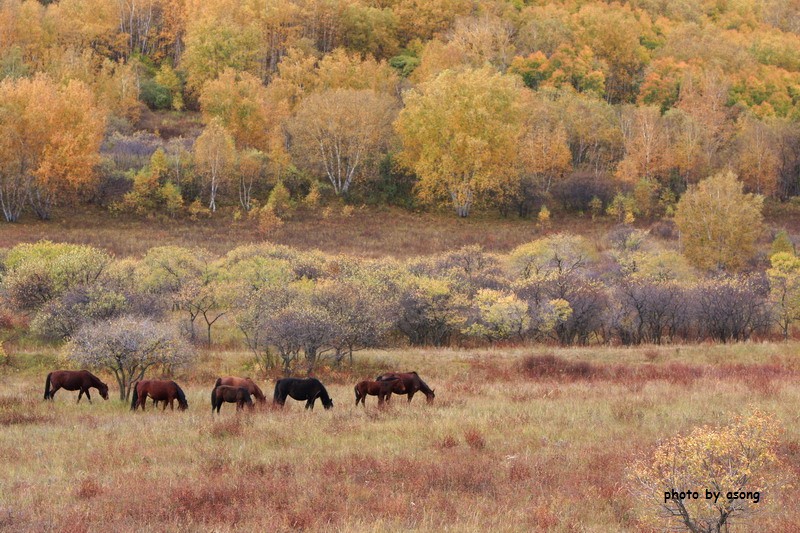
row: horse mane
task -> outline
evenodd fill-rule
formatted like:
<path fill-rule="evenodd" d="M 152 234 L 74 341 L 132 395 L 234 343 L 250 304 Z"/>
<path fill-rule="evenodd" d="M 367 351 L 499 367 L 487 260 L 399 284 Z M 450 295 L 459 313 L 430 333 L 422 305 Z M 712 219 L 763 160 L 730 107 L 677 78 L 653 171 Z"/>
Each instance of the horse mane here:
<path fill-rule="evenodd" d="M 188 407 L 188 403 L 186 399 L 186 397 L 183 391 L 178 384 L 173 381 L 175 384 L 177 394 L 177 398 L 180 406 L 183 406 Z"/>
<path fill-rule="evenodd" d="M 325 387 L 319 380 L 315 378 L 310 378 L 312 379 L 319 385 L 320 389 L 320 397 L 323 402 L 323 404 L 329 403 L 333 402 L 332 401 Z"/>
<path fill-rule="evenodd" d="M 427 384 L 420 378 L 416 372 L 411 372 L 416 375 L 416 376 L 419 381 L 420 386 L 420 390 L 425 394 L 431 393 L 433 392 Z"/>

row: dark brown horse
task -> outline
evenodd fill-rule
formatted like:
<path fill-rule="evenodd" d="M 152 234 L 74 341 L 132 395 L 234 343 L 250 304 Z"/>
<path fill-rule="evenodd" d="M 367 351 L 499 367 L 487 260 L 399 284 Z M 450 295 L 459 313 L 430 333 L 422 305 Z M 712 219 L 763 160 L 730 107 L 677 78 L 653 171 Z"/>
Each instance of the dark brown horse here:
<path fill-rule="evenodd" d="M 266 402 L 266 398 L 261 390 L 251 378 L 247 377 L 245 378 L 229 376 L 230 377 L 222 377 L 217 379 L 215 386 L 226 385 L 224 386 L 243 387 L 247 388 L 249 393 L 253 396 L 262 404 Z"/>
<path fill-rule="evenodd" d="M 63 370 L 51 372 L 47 375 L 44 396 L 45 400 L 53 400 L 56 392 L 62 388 L 69 391 L 80 390 L 76 404 L 80 401 L 84 393 L 91 404 L 90 388 L 96 388 L 103 399 L 108 400 L 108 386 L 95 376 L 86 370 L 75 371 Z"/>
<path fill-rule="evenodd" d="M 383 374 L 377 377 L 375 381 L 383 381 L 398 378 L 401 380 L 407 395 L 408 402 L 410 402 L 417 391 L 422 391 L 425 395 L 428 403 L 433 402 L 435 395 L 435 391 L 429 388 L 427 384 L 423 381 L 415 371 L 402 373 L 392 372 Z"/>
<path fill-rule="evenodd" d="M 174 381 L 168 380 L 141 380 L 134 385 L 133 395 L 130 409 L 135 411 L 139 406 L 144 411 L 148 396 L 153 399 L 154 407 L 157 407 L 157 403 L 163 401 L 164 403 L 163 410 L 165 410 L 168 403 L 172 411 L 174 408 L 174 401 L 178 399 L 179 410 L 186 410 L 188 407 L 188 402 L 183 391 Z"/>
<path fill-rule="evenodd" d="M 211 393 L 212 415 L 216 409 L 219 414 L 222 404 L 226 402 L 231 403 L 236 403 L 236 410 L 238 411 L 244 408 L 245 403 L 253 410 L 254 406 L 250 393 L 246 387 L 239 387 L 220 385 L 214 388 Z"/>
<path fill-rule="evenodd" d="M 356 401 L 356 406 L 360 403 L 365 406 L 365 399 L 367 395 L 377 396 L 379 405 L 389 401 L 393 392 L 396 394 L 405 394 L 406 391 L 402 381 L 398 378 L 376 381 L 365 380 L 360 382 L 355 385 L 354 389 Z"/>

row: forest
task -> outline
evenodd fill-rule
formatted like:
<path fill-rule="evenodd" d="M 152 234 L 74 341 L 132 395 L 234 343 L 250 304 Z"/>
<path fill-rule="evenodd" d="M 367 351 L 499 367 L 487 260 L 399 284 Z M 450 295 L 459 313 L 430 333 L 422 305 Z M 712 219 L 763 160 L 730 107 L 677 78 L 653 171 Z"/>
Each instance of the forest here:
<path fill-rule="evenodd" d="M 63 0 L 56 2 L 5 0 L 0 4 L 0 202 L 6 222 L 29 216 L 47 220 L 55 209 L 74 216 L 88 203 L 123 216 L 202 217 L 224 208 L 268 231 L 283 223 L 286 205 L 392 205 L 416 209 L 447 209 L 464 218 L 476 209 L 489 215 L 531 217 L 543 212 L 613 216 L 623 220 L 671 218 L 681 194 L 703 179 L 725 170 L 735 173 L 746 191 L 785 204 L 800 193 L 800 2 L 782 0 L 632 1 L 628 2 L 488 0 L 124 0 Z"/>

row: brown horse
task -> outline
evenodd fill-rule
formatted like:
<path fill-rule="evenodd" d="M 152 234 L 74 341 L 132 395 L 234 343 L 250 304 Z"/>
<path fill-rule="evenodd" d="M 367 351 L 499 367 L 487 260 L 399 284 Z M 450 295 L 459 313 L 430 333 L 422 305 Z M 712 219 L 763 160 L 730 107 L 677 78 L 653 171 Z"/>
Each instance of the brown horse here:
<path fill-rule="evenodd" d="M 226 402 L 231 403 L 237 403 L 236 411 L 243 410 L 245 403 L 253 410 L 254 406 L 250 393 L 246 387 L 239 387 L 220 385 L 214 388 L 211 393 L 212 415 L 215 410 L 219 414 L 222 404 Z"/>
<path fill-rule="evenodd" d="M 402 373 L 392 372 L 383 374 L 377 377 L 375 381 L 383 381 L 398 378 L 401 380 L 407 395 L 408 402 L 410 402 L 417 391 L 422 391 L 425 395 L 428 403 L 433 402 L 435 395 L 435 391 L 429 388 L 427 384 L 423 381 L 415 371 Z"/>
<path fill-rule="evenodd" d="M 108 400 L 108 386 L 95 376 L 86 370 L 75 371 L 63 370 L 51 372 L 47 375 L 44 396 L 45 400 L 53 400 L 56 392 L 62 388 L 69 391 L 80 390 L 76 404 L 79 403 L 84 393 L 91 404 L 90 388 L 96 388 L 103 399 Z"/>
<path fill-rule="evenodd" d="M 365 399 L 367 395 L 377 396 L 379 405 L 389 401 L 393 392 L 396 394 L 405 394 L 406 390 L 402 382 L 399 378 L 394 378 L 381 381 L 373 381 L 365 380 L 360 382 L 355 385 L 354 389 L 356 401 L 356 406 L 360 403 L 365 406 Z"/>
<path fill-rule="evenodd" d="M 136 410 L 139 406 L 144 411 L 148 396 L 153 399 L 155 409 L 158 402 L 164 401 L 163 411 L 169 403 L 171 410 L 174 410 L 174 401 L 178 399 L 179 410 L 186 410 L 188 407 L 188 402 L 183 391 L 174 381 L 168 380 L 141 380 L 135 384 L 133 394 L 131 405 L 131 410 Z"/>
<path fill-rule="evenodd" d="M 249 393 L 253 396 L 262 404 L 266 402 L 266 398 L 261 390 L 251 378 L 247 377 L 245 378 L 229 376 L 230 377 L 222 377 L 217 379 L 215 386 L 226 385 L 224 386 L 242 387 L 247 388 Z"/>

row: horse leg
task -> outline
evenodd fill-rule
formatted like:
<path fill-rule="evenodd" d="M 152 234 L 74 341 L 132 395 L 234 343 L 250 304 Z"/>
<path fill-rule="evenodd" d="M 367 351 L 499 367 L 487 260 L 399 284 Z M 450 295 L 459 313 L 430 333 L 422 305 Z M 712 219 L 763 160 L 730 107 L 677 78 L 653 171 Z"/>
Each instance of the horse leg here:
<path fill-rule="evenodd" d="M 408 403 L 410 403 L 416 391 L 411 391 L 409 392 L 408 393 Z"/>
<path fill-rule="evenodd" d="M 85 391 L 86 396 L 90 404 L 92 403 L 91 397 L 90 394 L 89 389 L 88 387 Z"/>
<path fill-rule="evenodd" d="M 79 403 L 81 399 L 84 392 L 84 390 L 82 389 L 80 389 L 78 398 L 77 399 L 76 403 Z"/>

